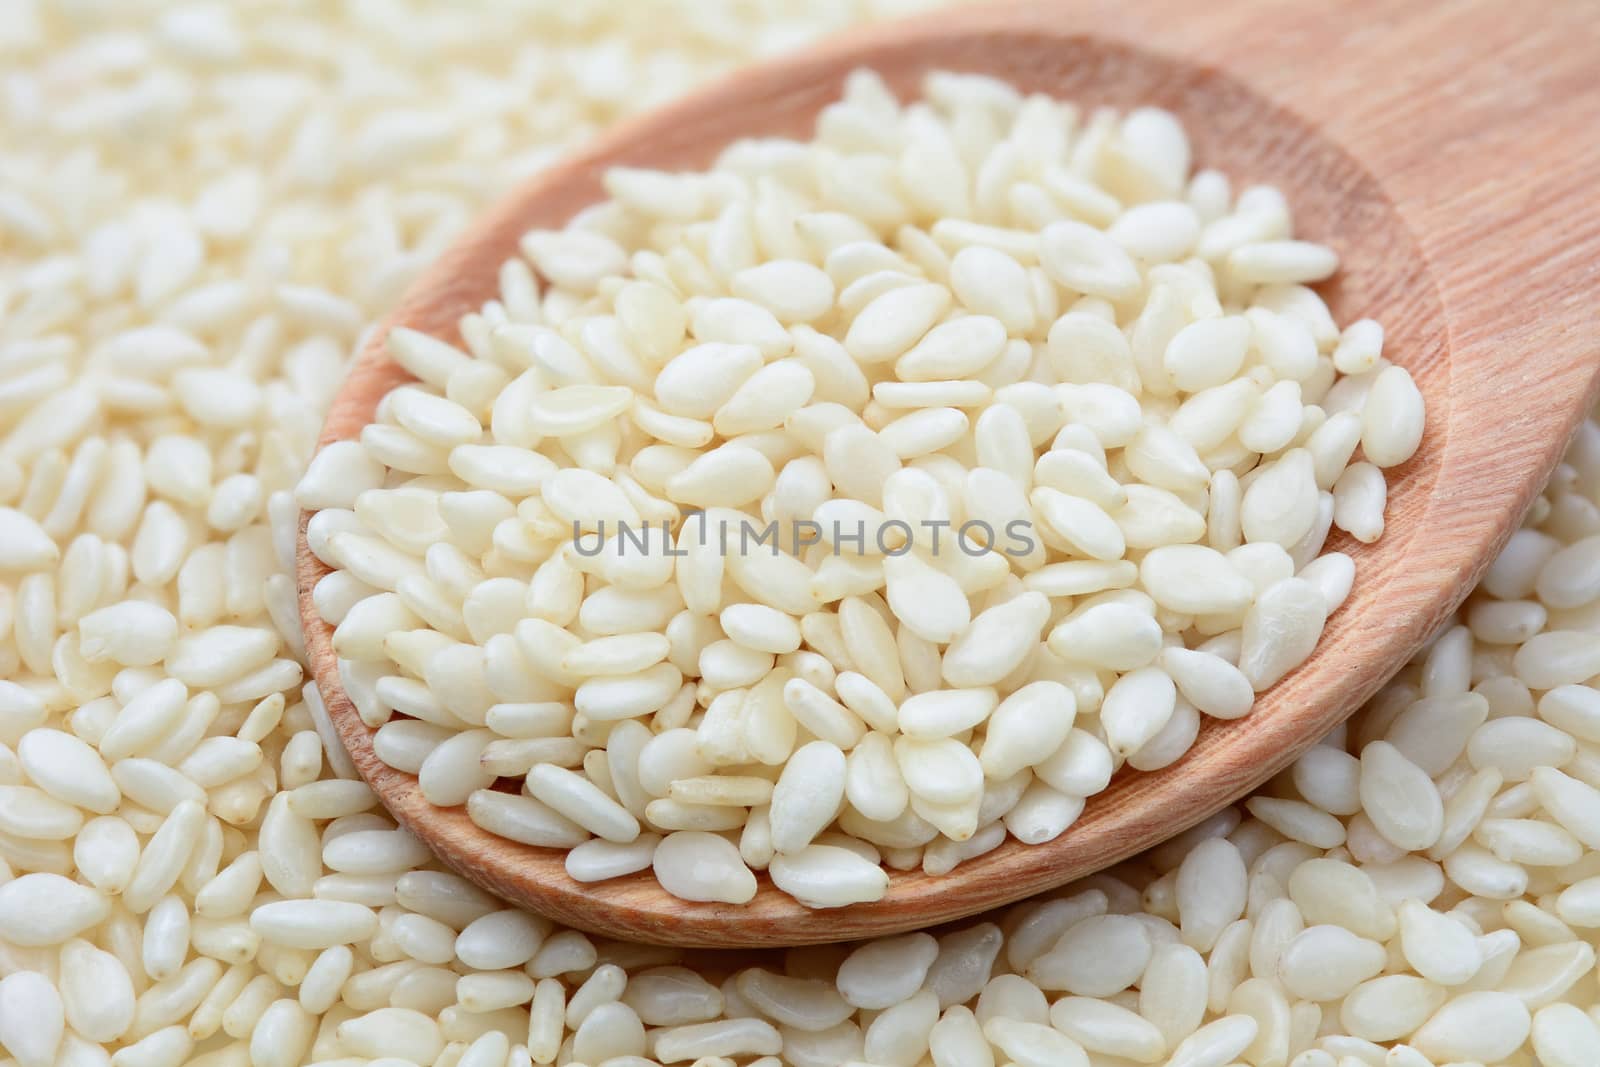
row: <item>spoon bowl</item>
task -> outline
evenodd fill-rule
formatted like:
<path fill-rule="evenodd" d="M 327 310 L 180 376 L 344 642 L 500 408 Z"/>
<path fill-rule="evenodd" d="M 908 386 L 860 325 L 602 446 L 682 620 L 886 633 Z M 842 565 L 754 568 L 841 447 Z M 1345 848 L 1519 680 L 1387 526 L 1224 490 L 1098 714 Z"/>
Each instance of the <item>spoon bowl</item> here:
<path fill-rule="evenodd" d="M 1196 8 L 1185 0 L 963 9 L 872 29 L 734 75 L 673 105 L 626 123 L 511 193 L 429 270 L 365 347 L 330 410 L 320 443 L 356 438 L 384 394 L 410 377 L 384 353 L 386 329 L 402 324 L 453 341 L 459 317 L 497 295 L 497 272 L 528 228 L 555 227 L 604 196 L 600 175 L 613 164 L 703 170 L 730 141 L 753 136 L 804 137 L 853 69 L 870 66 L 905 100 L 929 70 L 977 71 L 1087 107 L 1157 105 L 1177 114 L 1191 137 L 1196 167 L 1218 167 L 1240 186 L 1267 181 L 1286 190 L 1299 233 L 1340 251 L 1341 273 L 1319 290 L 1341 323 L 1370 315 L 1386 326 L 1385 355 L 1411 372 L 1428 404 L 1428 427 L 1416 456 L 1392 472 L 1385 536 L 1366 546 L 1336 532 L 1327 545 L 1356 559 L 1356 583 L 1308 662 L 1259 697 L 1251 714 L 1233 722 L 1206 718 L 1189 753 L 1160 772 L 1121 772 L 1061 838 L 1033 847 L 1012 840 L 940 877 L 896 871 L 882 901 L 810 911 L 760 877 L 757 895 L 747 906 L 688 902 L 667 895 L 648 872 L 586 885 L 567 876 L 561 851 L 525 846 L 481 831 L 460 808 L 436 808 L 423 798 L 415 777 L 385 766 L 341 685 L 329 627 L 314 610 L 310 591 L 329 569 L 306 548 L 302 515 L 298 574 L 307 656 L 330 717 L 358 769 L 399 821 L 430 844 L 444 862 L 497 894 L 577 928 L 642 942 L 734 947 L 839 941 L 920 928 L 997 907 L 1101 869 L 1188 828 L 1266 781 L 1360 706 L 1453 612 L 1528 509 L 1600 388 L 1600 348 L 1590 331 L 1600 220 L 1586 205 L 1600 150 L 1589 123 L 1600 110 L 1600 32 L 1580 1 L 1511 7 L 1483 0 L 1425 9 L 1366 0 L 1322 9 L 1284 1 Z"/>

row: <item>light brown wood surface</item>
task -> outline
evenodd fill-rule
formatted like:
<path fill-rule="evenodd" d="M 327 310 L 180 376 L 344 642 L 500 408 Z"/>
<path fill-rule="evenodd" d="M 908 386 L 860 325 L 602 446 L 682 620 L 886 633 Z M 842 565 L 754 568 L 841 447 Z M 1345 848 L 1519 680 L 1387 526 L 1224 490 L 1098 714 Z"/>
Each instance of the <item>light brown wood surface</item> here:
<path fill-rule="evenodd" d="M 1298 233 L 1338 248 L 1344 268 L 1324 292 L 1340 322 L 1371 315 L 1387 327 L 1386 355 L 1410 369 L 1428 402 L 1428 429 L 1417 457 L 1391 474 L 1387 532 L 1375 546 L 1332 541 L 1357 559 L 1356 585 L 1309 662 L 1261 698 L 1244 720 L 1205 721 L 1193 750 L 1168 770 L 1120 775 L 1062 838 L 1041 847 L 1007 844 L 941 878 L 896 873 L 882 902 L 810 912 L 766 882 L 749 906 L 686 903 L 664 895 L 648 873 L 586 886 L 566 877 L 560 852 L 520 846 L 481 832 L 460 809 L 434 809 L 421 798 L 414 778 L 382 765 L 339 683 L 327 627 L 312 608 L 309 591 L 327 569 L 300 544 L 299 583 L 309 657 L 329 711 L 357 765 L 401 822 L 431 842 L 445 862 L 499 894 L 579 928 L 635 940 L 726 947 L 842 940 L 932 925 L 1019 899 L 1111 864 L 1182 830 L 1262 783 L 1366 700 L 1452 612 L 1517 523 L 1593 401 L 1600 378 L 1600 208 L 1600 9 L 1586 0 L 1417 4 L 1371 0 L 1337 3 L 1108 0 L 959 9 L 857 32 L 805 53 L 742 72 L 663 110 L 627 123 L 531 181 L 491 211 L 423 278 L 389 321 L 454 339 L 456 318 L 495 295 L 497 269 L 530 226 L 555 226 L 601 196 L 598 175 L 611 163 L 700 169 L 729 141 L 754 134 L 803 136 L 852 68 L 874 67 L 907 99 L 928 69 L 983 72 L 1084 105 L 1163 105 L 1183 118 L 1199 165 L 1223 169 L 1239 187 L 1269 181 L 1287 192 Z M 384 356 L 380 329 L 331 409 L 322 441 L 355 437 L 385 392 L 407 376 Z"/>

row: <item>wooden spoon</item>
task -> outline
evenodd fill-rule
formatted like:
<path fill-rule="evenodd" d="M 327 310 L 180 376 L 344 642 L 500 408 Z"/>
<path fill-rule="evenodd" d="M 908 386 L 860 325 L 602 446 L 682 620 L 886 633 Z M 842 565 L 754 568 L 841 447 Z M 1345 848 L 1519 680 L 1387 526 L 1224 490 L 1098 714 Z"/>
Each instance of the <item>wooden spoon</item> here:
<path fill-rule="evenodd" d="M 564 874 L 563 853 L 518 845 L 480 831 L 460 809 L 435 809 L 421 797 L 415 778 L 383 765 L 341 686 L 327 626 L 312 607 L 311 588 L 328 570 L 300 542 L 299 585 L 308 656 L 328 710 L 356 765 L 399 821 L 431 844 L 445 863 L 499 894 L 578 928 L 640 941 L 727 947 L 836 941 L 925 927 L 1019 899 L 1105 867 L 1193 825 L 1276 774 L 1373 694 L 1452 613 L 1525 513 L 1597 394 L 1600 357 L 1594 322 L 1600 261 L 1600 219 L 1592 192 L 1600 164 L 1600 21 L 1585 1 L 1506 4 L 1490 0 L 1428 5 L 1372 0 L 1309 6 L 1290 0 L 1196 5 L 1189 0 L 1109 0 L 958 10 L 856 32 L 811 51 L 748 69 L 666 108 L 618 126 L 597 142 L 526 183 L 491 211 L 419 281 L 388 322 L 455 339 L 457 318 L 497 295 L 496 272 L 529 227 L 554 227 L 603 196 L 599 175 L 613 163 L 698 170 L 734 139 L 770 134 L 809 138 L 814 118 L 856 67 L 875 68 L 904 99 L 916 98 L 923 73 L 938 69 L 980 72 L 1084 106 L 1157 104 L 1179 114 L 1192 138 L 1197 165 L 1220 168 L 1239 188 L 1263 180 L 1287 192 L 1299 234 L 1337 247 L 1344 267 L 1323 292 L 1340 323 L 1371 315 L 1387 328 L 1386 355 L 1412 371 L 1427 401 L 1429 425 L 1419 453 L 1392 475 L 1385 536 L 1369 547 L 1336 536 L 1330 546 L 1356 557 L 1356 585 L 1310 661 L 1260 698 L 1251 715 L 1233 722 L 1206 720 L 1190 753 L 1165 771 L 1121 774 L 1064 836 L 1042 847 L 1007 843 L 943 877 L 896 872 L 884 900 L 830 911 L 809 911 L 765 881 L 748 906 L 688 903 L 663 893 L 648 872 L 599 884 L 579 885 Z M 366 347 L 328 415 L 322 442 L 354 438 L 405 372 L 385 357 L 382 329 Z"/>

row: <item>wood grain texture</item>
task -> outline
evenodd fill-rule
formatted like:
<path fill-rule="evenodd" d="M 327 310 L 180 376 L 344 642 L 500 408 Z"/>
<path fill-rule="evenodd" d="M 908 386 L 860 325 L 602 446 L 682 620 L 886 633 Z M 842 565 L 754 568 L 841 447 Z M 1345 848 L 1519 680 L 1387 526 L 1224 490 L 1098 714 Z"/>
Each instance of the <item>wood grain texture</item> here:
<path fill-rule="evenodd" d="M 743 72 L 652 115 L 630 122 L 523 186 L 492 211 L 425 276 L 388 321 L 454 338 L 456 318 L 495 295 L 495 272 L 526 228 L 557 225 L 601 196 L 598 175 L 612 163 L 700 169 L 730 140 L 763 133 L 803 136 L 852 68 L 873 66 L 907 99 L 928 69 L 985 72 L 1080 104 L 1163 105 L 1184 119 L 1200 166 L 1218 166 L 1236 182 L 1271 181 L 1288 194 L 1298 234 L 1336 246 L 1345 265 L 1324 293 L 1341 323 L 1369 314 L 1387 327 L 1386 354 L 1412 371 L 1428 403 L 1429 426 L 1417 457 L 1392 473 L 1387 534 L 1373 547 L 1333 539 L 1358 562 L 1356 585 L 1309 662 L 1259 699 L 1253 714 L 1232 723 L 1207 719 L 1191 752 L 1163 772 L 1120 775 L 1060 840 L 1032 848 L 1011 842 L 941 878 L 896 873 L 885 900 L 832 911 L 810 912 L 766 883 L 750 906 L 691 904 L 665 896 L 647 873 L 587 887 L 566 878 L 561 853 L 516 845 L 478 831 L 461 809 L 437 810 L 421 799 L 414 778 L 382 765 L 339 683 L 328 627 L 316 616 L 309 592 L 326 570 L 300 542 L 299 583 L 309 657 L 329 711 L 357 765 L 401 822 L 432 843 L 445 862 L 498 893 L 576 927 L 641 941 L 727 947 L 843 940 L 929 926 L 1019 899 L 1111 864 L 1188 827 L 1272 776 L 1375 692 L 1457 606 L 1524 513 L 1600 387 L 1600 348 L 1591 325 L 1600 275 L 1600 213 L 1592 209 L 1593 176 L 1600 172 L 1600 20 L 1585 0 L 1515 4 L 1476 0 L 1425 5 L 1371 0 L 1312 6 L 1286 0 L 1195 5 L 1191 0 L 1095 0 L 953 11 L 859 32 L 800 55 Z M 405 372 L 384 357 L 380 329 L 331 408 L 322 441 L 353 438 Z"/>

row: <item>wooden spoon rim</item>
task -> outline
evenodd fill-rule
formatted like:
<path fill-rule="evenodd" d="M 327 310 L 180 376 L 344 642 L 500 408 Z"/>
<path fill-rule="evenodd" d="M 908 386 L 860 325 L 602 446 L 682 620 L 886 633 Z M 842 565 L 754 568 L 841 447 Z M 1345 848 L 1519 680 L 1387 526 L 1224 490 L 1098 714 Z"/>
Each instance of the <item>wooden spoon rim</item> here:
<path fill-rule="evenodd" d="M 1310 661 L 1261 698 L 1251 715 L 1231 723 L 1207 719 L 1193 748 L 1170 769 L 1119 776 L 1063 837 L 1032 847 L 1012 840 L 940 878 L 897 872 L 883 901 L 824 911 L 806 909 L 762 880 L 756 901 L 742 906 L 681 901 L 662 892 L 648 872 L 587 886 L 565 875 L 562 852 L 519 845 L 478 829 L 460 808 L 438 810 L 422 798 L 414 777 L 383 765 L 340 683 L 328 627 L 312 605 L 311 590 L 328 569 L 308 551 L 302 515 L 297 567 L 307 652 L 329 715 L 358 769 L 401 823 L 432 844 L 445 863 L 507 897 L 576 927 L 645 942 L 726 946 L 809 943 L 888 934 L 975 914 L 1097 870 L 1180 832 L 1261 784 L 1360 706 L 1455 609 L 1516 525 L 1592 401 L 1600 375 L 1592 368 L 1563 380 L 1571 404 L 1536 443 L 1510 437 L 1527 423 L 1510 418 L 1484 433 L 1480 414 L 1500 393 L 1485 386 L 1493 342 L 1511 324 L 1444 307 L 1434 274 L 1464 269 L 1462 261 L 1430 264 L 1380 179 L 1316 127 L 1198 56 L 1183 58 L 1120 41 L 1118 23 L 1084 18 L 1094 37 L 1050 7 L 961 12 L 870 31 L 730 77 L 659 111 L 631 120 L 508 196 L 450 249 L 371 336 L 329 413 L 320 444 L 355 436 L 385 392 L 408 377 L 382 354 L 387 330 L 401 324 L 455 339 L 457 319 L 495 294 L 495 272 L 527 227 L 556 224 L 596 196 L 600 170 L 615 163 L 667 159 L 670 165 L 705 165 L 713 146 L 781 123 L 791 129 L 834 96 L 845 72 L 873 65 L 905 92 L 915 71 L 926 69 L 1004 70 L 1021 85 L 1074 85 L 1059 95 L 1073 100 L 1100 95 L 1165 104 L 1183 115 L 1204 164 L 1209 142 L 1265 136 L 1236 158 L 1221 154 L 1213 161 L 1234 178 L 1278 177 L 1297 213 L 1309 205 L 1307 235 L 1340 245 L 1349 266 L 1330 298 L 1343 322 L 1370 313 L 1389 329 L 1389 357 L 1413 370 L 1429 404 L 1429 428 L 1417 457 L 1391 473 L 1390 529 L 1375 546 L 1360 546 L 1339 535 L 1329 545 L 1357 557 L 1357 584 Z M 1462 347 L 1446 331 L 1489 331 L 1488 344 Z M 1117 75 L 1080 90 L 1085 62 Z M 1282 181 L 1281 171 L 1308 166 L 1312 184 Z M 1271 129 L 1246 129 L 1235 109 Z M 1371 262 L 1361 256 L 1363 239 L 1377 241 Z M 1500 477 L 1492 489 L 1483 484 L 1486 469 Z"/>

